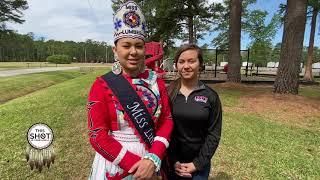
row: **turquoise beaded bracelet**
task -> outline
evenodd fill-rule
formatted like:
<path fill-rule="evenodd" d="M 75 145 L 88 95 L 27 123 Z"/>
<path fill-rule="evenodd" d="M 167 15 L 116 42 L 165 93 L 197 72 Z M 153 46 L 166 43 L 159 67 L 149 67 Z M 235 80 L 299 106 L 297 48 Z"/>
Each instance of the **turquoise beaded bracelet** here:
<path fill-rule="evenodd" d="M 161 161 L 159 157 L 155 154 L 151 153 L 147 153 L 143 158 L 145 159 L 149 159 L 150 160 L 154 163 L 156 167 L 155 172 L 158 172 L 160 169 L 161 165 Z"/>

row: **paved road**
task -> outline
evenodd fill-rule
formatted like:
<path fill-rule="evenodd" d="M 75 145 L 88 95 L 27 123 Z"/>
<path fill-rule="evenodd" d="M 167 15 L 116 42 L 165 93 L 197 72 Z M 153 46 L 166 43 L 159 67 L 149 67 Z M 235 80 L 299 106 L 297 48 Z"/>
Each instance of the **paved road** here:
<path fill-rule="evenodd" d="M 43 68 L 38 68 L 28 69 L 24 69 L 10 70 L 0 71 L 0 77 L 6 77 L 19 75 L 26 74 L 36 73 L 43 72 L 56 71 L 67 70 L 80 69 L 80 67 L 47 67 Z"/>

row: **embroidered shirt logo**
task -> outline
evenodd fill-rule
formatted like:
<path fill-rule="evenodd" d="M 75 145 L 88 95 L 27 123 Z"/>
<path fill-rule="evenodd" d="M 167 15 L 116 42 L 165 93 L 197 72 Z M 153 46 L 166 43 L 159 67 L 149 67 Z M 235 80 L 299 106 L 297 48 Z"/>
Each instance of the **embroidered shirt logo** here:
<path fill-rule="evenodd" d="M 208 99 L 207 97 L 203 96 L 195 96 L 195 101 L 197 102 L 201 102 L 206 103 Z"/>

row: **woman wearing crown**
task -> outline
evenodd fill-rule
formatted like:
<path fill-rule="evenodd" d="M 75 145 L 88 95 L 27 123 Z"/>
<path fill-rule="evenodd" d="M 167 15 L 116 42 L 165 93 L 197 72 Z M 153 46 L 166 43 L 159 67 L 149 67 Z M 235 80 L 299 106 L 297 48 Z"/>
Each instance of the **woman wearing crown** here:
<path fill-rule="evenodd" d="M 96 152 L 89 179 L 153 179 L 160 171 L 161 161 L 169 144 L 169 139 L 173 126 L 169 104 L 164 81 L 158 78 L 154 71 L 144 69 L 145 53 L 145 19 L 138 5 L 132 1 L 129 1 L 120 7 L 114 16 L 114 23 L 115 27 L 114 38 L 115 47 L 113 49 L 116 61 L 113 66 L 112 71 L 96 79 L 91 88 L 88 99 L 88 123 L 90 143 Z"/>

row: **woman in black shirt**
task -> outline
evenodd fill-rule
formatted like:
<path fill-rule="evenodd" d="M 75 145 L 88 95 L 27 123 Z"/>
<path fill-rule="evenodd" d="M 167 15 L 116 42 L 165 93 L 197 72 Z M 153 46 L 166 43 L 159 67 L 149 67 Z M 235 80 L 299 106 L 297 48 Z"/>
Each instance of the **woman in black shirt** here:
<path fill-rule="evenodd" d="M 197 46 L 192 44 L 182 45 L 175 57 L 174 61 L 180 77 L 169 85 L 168 90 L 172 106 L 172 114 L 174 122 L 174 129 L 172 135 L 172 139 L 169 150 L 169 160 L 174 170 L 169 179 L 208 179 L 211 166 L 211 159 L 217 148 L 220 140 L 222 123 L 222 110 L 220 100 L 217 93 L 199 80 L 199 73 L 203 64 L 202 50 Z"/>

